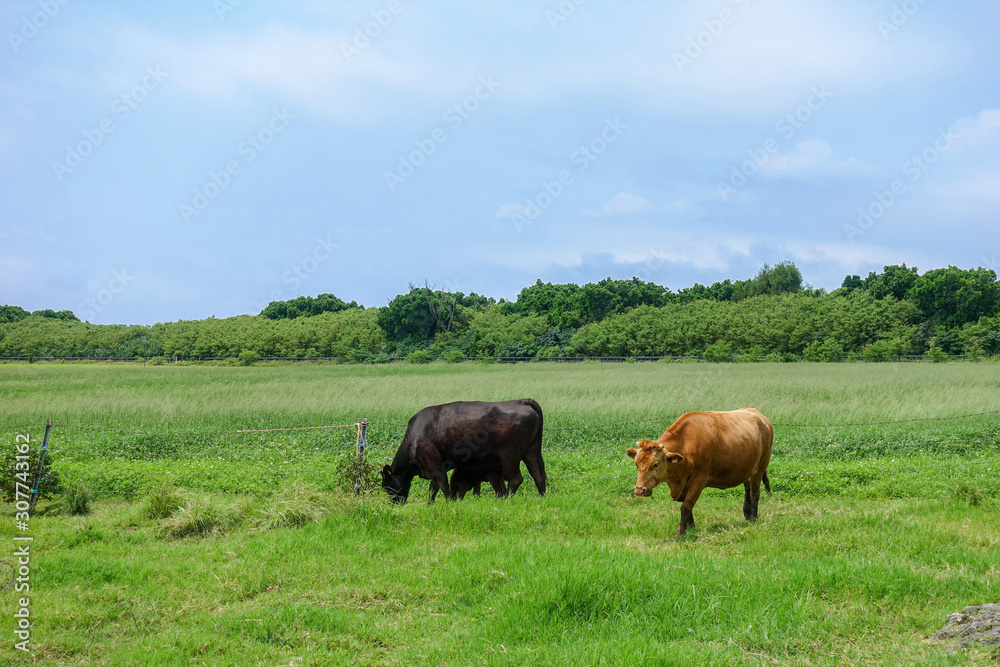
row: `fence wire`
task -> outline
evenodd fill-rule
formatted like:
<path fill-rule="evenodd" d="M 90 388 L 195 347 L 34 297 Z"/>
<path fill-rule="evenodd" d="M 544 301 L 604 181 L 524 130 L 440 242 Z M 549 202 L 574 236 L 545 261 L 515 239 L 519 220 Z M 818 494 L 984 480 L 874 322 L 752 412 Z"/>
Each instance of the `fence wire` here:
<path fill-rule="evenodd" d="M 335 475 L 344 471 L 329 467 L 328 455 L 356 453 L 357 442 L 345 440 L 341 445 L 326 442 L 304 447 L 291 443 L 274 442 L 271 446 L 244 450 L 234 448 L 264 434 L 299 432 L 315 433 L 361 427 L 360 421 L 351 424 L 295 426 L 211 431 L 183 429 L 154 430 L 147 428 L 132 429 L 64 423 L 54 423 L 49 452 L 83 464 L 77 457 L 101 457 L 106 460 L 147 462 L 184 459 L 195 461 L 259 462 L 268 468 L 237 470 L 194 470 L 157 472 L 167 479 L 189 479 L 193 477 L 230 477 L 268 475 Z M 991 424 L 980 436 L 906 442 L 860 442 L 805 444 L 797 441 L 805 436 L 793 436 L 793 443 L 786 444 L 781 441 L 781 430 L 787 428 L 812 428 L 819 429 L 873 427 L 913 423 L 946 422 L 1000 415 L 999 410 L 948 416 L 874 421 L 815 424 L 775 422 L 778 437 L 773 448 L 779 459 L 772 459 L 771 476 L 787 480 L 802 480 L 816 477 L 860 475 L 890 471 L 900 475 L 916 471 L 947 468 L 966 471 L 983 463 L 967 457 L 913 466 L 904 463 L 919 453 L 931 456 L 951 455 L 960 452 L 967 455 L 990 454 L 1000 451 L 1000 430 Z M 544 432 L 554 434 L 545 440 L 544 456 L 557 460 L 568 455 L 612 456 L 625 462 L 624 449 L 634 441 L 623 434 L 608 433 L 609 444 L 575 446 L 566 433 L 592 437 L 597 432 L 611 432 L 650 423 L 664 423 L 668 421 L 657 417 L 604 423 L 548 424 Z M 780 454 L 808 451 L 818 453 L 858 453 L 864 457 L 845 459 L 811 459 L 813 464 L 844 462 L 845 468 L 784 472 Z M 367 450 L 374 455 L 391 455 L 406 429 L 405 423 L 374 424 L 369 429 L 383 432 L 384 442 L 368 437 Z M 106 447 L 62 446 L 61 440 L 74 439 L 73 433 L 101 434 L 111 440 Z M 126 449 L 122 441 L 130 438 L 168 440 L 167 446 L 159 451 L 143 450 L 140 443 Z M 1 424 L 0 429 L 27 433 L 44 425 L 23 423 Z M 113 477 L 123 474 L 114 470 L 89 470 L 78 474 L 88 477 Z M 178 446 L 178 440 L 198 442 L 202 451 L 186 451 Z M 887 451 L 913 452 L 913 456 L 890 457 Z M 310 457 L 321 466 L 309 467 Z M 296 464 L 300 467 L 284 468 L 280 465 Z"/>

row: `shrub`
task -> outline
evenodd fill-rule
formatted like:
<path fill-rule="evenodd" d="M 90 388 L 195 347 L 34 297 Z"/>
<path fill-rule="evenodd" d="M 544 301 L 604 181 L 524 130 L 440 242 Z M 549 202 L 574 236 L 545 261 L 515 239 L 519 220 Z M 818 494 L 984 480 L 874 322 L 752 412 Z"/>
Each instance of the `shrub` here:
<path fill-rule="evenodd" d="M 862 359 L 866 361 L 879 362 L 884 362 L 891 361 L 898 358 L 902 353 L 902 341 L 898 339 L 894 340 L 886 340 L 882 339 L 874 342 L 864 347 L 861 352 Z"/>
<path fill-rule="evenodd" d="M 419 364 L 429 363 L 431 356 L 427 350 L 420 350 L 416 350 L 406 355 L 405 359 L 408 363 Z"/>
<path fill-rule="evenodd" d="M 991 356 L 1000 354 L 1000 332 L 993 330 L 987 332 L 980 338 L 980 343 L 985 353 Z"/>
<path fill-rule="evenodd" d="M 348 360 L 355 363 L 363 363 L 369 360 L 370 356 L 368 352 L 362 349 L 352 349 L 347 355 Z"/>
<path fill-rule="evenodd" d="M 181 506 L 183 502 L 182 496 L 174 487 L 164 484 L 155 491 L 147 496 L 140 505 L 139 511 L 141 516 L 148 519 L 158 520 L 163 519 L 169 516 Z"/>
<path fill-rule="evenodd" d="M 212 533 L 224 532 L 242 519 L 240 512 L 233 506 L 207 495 L 196 495 L 188 498 L 185 503 L 176 509 L 161 525 L 159 529 L 161 533 L 173 537 L 184 537 L 192 535 L 203 536 Z"/>
<path fill-rule="evenodd" d="M 939 363 L 947 361 L 948 357 L 947 353 L 940 347 L 936 344 L 936 340 L 933 339 L 927 353 L 933 363 Z"/>
<path fill-rule="evenodd" d="M 16 481 L 24 484 L 31 488 L 38 462 L 39 449 L 33 447 L 30 451 L 27 470 L 17 468 L 16 451 L 12 448 L 5 454 L 0 465 L 0 497 L 5 502 L 15 502 Z M 53 470 L 54 458 L 51 452 L 48 452 L 45 461 L 45 469 L 39 482 L 38 499 L 57 497 L 63 493 L 63 488 L 58 471 Z"/>
<path fill-rule="evenodd" d="M 90 492 L 84 484 L 78 483 L 68 488 L 64 495 L 64 499 L 66 510 L 73 515 L 84 515 L 88 514 L 90 510 L 89 505 L 91 498 Z"/>
<path fill-rule="evenodd" d="M 310 485 L 297 482 L 295 484 L 274 496 L 267 505 L 259 510 L 253 521 L 254 528 L 258 530 L 268 530 L 277 528 L 301 526 L 310 523 L 318 523 L 322 517 L 330 512 L 334 505 L 333 498 L 330 494 Z"/>
<path fill-rule="evenodd" d="M 443 355 L 443 358 L 448 362 L 453 363 L 457 363 L 462 361 L 465 359 L 465 355 L 459 350 L 450 350 Z"/>
<path fill-rule="evenodd" d="M 250 350 L 242 350 L 238 356 L 238 361 L 241 366 L 249 366 L 260 360 L 260 355 L 256 351 Z"/>
<path fill-rule="evenodd" d="M 704 356 L 705 360 L 709 362 L 727 362 L 732 360 L 733 352 L 731 344 L 727 341 L 721 341 L 708 346 L 705 351 Z"/>
<path fill-rule="evenodd" d="M 983 499 L 982 493 L 977 488 L 967 484 L 959 484 L 953 495 L 958 500 L 966 503 L 971 506 L 977 506 L 981 504 Z"/>
<path fill-rule="evenodd" d="M 806 361 L 821 362 L 834 362 L 839 361 L 843 352 L 842 347 L 839 342 L 834 338 L 830 337 L 822 341 L 815 341 L 805 348 L 803 355 Z"/>

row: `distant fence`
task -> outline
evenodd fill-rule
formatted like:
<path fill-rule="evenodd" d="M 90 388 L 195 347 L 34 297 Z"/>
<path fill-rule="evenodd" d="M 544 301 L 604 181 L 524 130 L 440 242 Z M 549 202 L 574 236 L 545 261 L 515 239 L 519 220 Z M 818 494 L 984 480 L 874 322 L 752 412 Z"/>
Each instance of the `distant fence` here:
<path fill-rule="evenodd" d="M 366 461 L 366 454 L 374 449 L 381 458 L 391 457 L 405 429 L 405 422 L 369 425 L 367 419 L 349 424 L 215 430 L 136 430 L 54 423 L 47 451 L 57 456 L 64 454 L 77 464 L 90 465 L 79 457 L 94 460 L 95 468 L 84 473 L 85 477 L 120 476 L 114 469 L 101 470 L 101 466 L 115 460 L 136 462 L 177 461 L 198 462 L 198 469 L 161 471 L 162 479 L 195 480 L 202 477 L 237 476 L 342 475 L 349 472 L 356 492 L 362 491 L 363 475 L 378 469 Z M 794 451 L 867 453 L 867 461 L 877 461 L 892 473 L 957 466 L 963 470 L 976 466 L 975 455 L 1000 452 L 1000 425 L 994 420 L 951 438 L 938 435 L 929 439 L 903 437 L 892 443 L 881 437 L 866 443 L 796 442 L 785 444 L 787 430 L 874 427 L 922 422 L 948 422 L 1000 416 L 1000 410 L 944 417 L 917 418 L 860 423 L 774 423 L 777 437 L 774 448 L 777 455 Z M 640 424 L 669 424 L 670 418 L 654 418 L 591 424 L 560 424 L 558 419 L 546 426 L 546 457 L 584 455 L 624 458 L 624 446 L 632 442 Z M 259 440 L 257 448 L 245 437 L 283 432 L 315 432 L 330 429 L 353 429 L 355 437 L 339 442 L 310 442 L 308 447 L 298 440 L 282 442 Z M 781 476 L 789 480 L 828 476 L 849 478 L 872 469 L 859 469 L 860 459 L 824 460 L 835 467 L 824 470 L 786 471 Z M 927 449 L 935 455 L 954 454 L 949 460 L 918 461 L 919 465 L 898 465 L 904 458 L 895 453 Z M 105 445 L 79 443 L 82 433 L 104 434 Z M 0 429 L 23 432 L 44 428 L 43 424 L 0 425 Z M 261 468 L 226 470 L 226 462 L 243 463 L 254 461 Z M 346 467 L 334 465 L 330 455 L 353 453 Z M 580 443 L 580 435 L 588 431 L 592 441 L 597 430 L 601 444 Z M 377 436 L 369 439 L 371 427 Z"/>
<path fill-rule="evenodd" d="M 428 356 L 425 361 L 465 361 L 490 362 L 503 364 L 551 362 L 556 363 L 600 362 L 607 363 L 656 362 L 662 361 L 679 362 L 710 363 L 701 355 L 680 355 L 676 356 L 572 356 L 538 357 L 516 356 L 487 357 L 471 356 L 452 359 L 442 356 Z M 164 364 L 192 362 L 241 362 L 240 357 L 184 357 L 174 356 L 138 357 L 27 356 L 0 357 L 0 363 L 11 362 L 118 362 L 149 363 L 153 358 Z M 408 362 L 408 357 L 393 356 L 359 361 L 344 357 L 292 357 L 262 356 L 254 358 L 253 362 L 325 363 L 354 364 L 374 364 Z M 890 360 L 898 362 L 923 361 L 933 358 L 929 355 L 896 355 Z M 868 363 L 882 363 L 841 354 L 840 362 L 852 361 Z M 963 360 L 969 357 L 964 354 L 944 355 L 950 360 Z M 754 361 L 765 362 L 768 356 L 754 356 Z M 799 355 L 794 357 L 798 362 L 806 359 Z"/>

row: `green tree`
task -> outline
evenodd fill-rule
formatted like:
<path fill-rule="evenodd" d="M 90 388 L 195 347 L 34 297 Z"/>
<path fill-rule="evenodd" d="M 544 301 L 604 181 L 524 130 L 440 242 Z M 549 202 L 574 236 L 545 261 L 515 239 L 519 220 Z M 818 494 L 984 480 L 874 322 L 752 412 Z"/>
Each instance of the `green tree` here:
<path fill-rule="evenodd" d="M 801 272 L 793 262 L 779 262 L 773 268 L 766 263 L 753 279 L 751 289 L 754 295 L 777 295 L 802 291 L 803 279 Z"/>
<path fill-rule="evenodd" d="M 67 310 L 55 311 L 51 309 L 35 310 L 31 314 L 34 316 L 50 319 L 54 319 L 66 321 L 80 321 L 71 310 Z"/>
<path fill-rule="evenodd" d="M 31 314 L 26 310 L 18 306 L 8 305 L 2 305 L 0 308 L 0 324 L 7 323 L 16 322 L 28 317 Z"/>
<path fill-rule="evenodd" d="M 996 313 L 1000 304 L 1000 285 L 993 270 L 980 268 L 969 270 L 963 270 L 953 266 L 947 268 L 931 270 L 917 278 L 907 293 L 907 298 L 916 304 L 923 318 L 935 324 L 940 324 L 950 328 L 977 321 L 982 317 Z"/>
<path fill-rule="evenodd" d="M 429 286 L 416 287 L 411 284 L 409 292 L 397 296 L 386 306 L 379 309 L 378 322 L 391 340 L 402 341 L 412 338 L 430 340 L 439 332 L 449 332 L 457 324 L 465 324 L 465 314 L 461 302 L 465 296 L 460 293 L 453 293 L 433 290 Z"/>
<path fill-rule="evenodd" d="M 884 266 L 882 275 L 871 271 L 864 282 L 864 289 L 876 299 L 880 299 L 891 296 L 898 300 L 903 300 L 919 278 L 916 267 L 908 267 L 904 264 Z"/>
<path fill-rule="evenodd" d="M 864 282 L 859 275 L 847 275 L 842 283 L 840 290 L 842 295 L 846 295 L 858 289 L 862 289 L 864 286 Z"/>
<path fill-rule="evenodd" d="M 355 301 L 347 303 L 332 294 L 324 293 L 314 297 L 302 296 L 286 301 L 272 301 L 261 311 L 260 315 L 269 319 L 290 319 L 307 316 L 315 316 L 325 312 L 339 312 L 346 309 L 359 307 Z"/>

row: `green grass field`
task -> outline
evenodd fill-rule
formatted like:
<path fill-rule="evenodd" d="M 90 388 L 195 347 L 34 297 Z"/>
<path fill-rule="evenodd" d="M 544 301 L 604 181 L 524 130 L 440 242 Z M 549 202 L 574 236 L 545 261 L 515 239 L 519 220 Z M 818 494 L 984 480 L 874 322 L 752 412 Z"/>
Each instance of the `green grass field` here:
<path fill-rule="evenodd" d="M 16 434 L 28 432 L 37 447 L 45 419 L 52 419 L 51 457 L 65 487 L 83 483 L 94 497 L 91 514 L 76 517 L 61 509 L 61 499 L 43 500 L 30 523 L 32 655 L 13 650 L 14 610 L 22 593 L 4 590 L 1 663 L 84 665 L 573 664 L 756 665 L 994 665 L 995 648 L 953 652 L 926 640 L 963 606 L 1000 601 L 1000 367 L 993 364 L 528 364 L 505 366 L 466 363 L 422 366 L 288 365 L 266 366 L 0 365 L 0 435 L 13 452 Z M 426 405 L 456 400 L 500 400 L 526 396 L 537 399 L 545 412 L 544 450 L 551 492 L 539 499 L 529 479 L 514 498 L 426 503 L 427 482 L 417 482 L 409 504 L 393 507 L 374 488 L 354 496 L 354 429 L 235 434 L 236 430 L 344 424 L 370 419 L 368 461 L 378 468 L 394 454 L 409 416 Z M 698 524 L 685 539 L 674 538 L 680 507 L 659 489 L 652 498 L 634 499 L 635 466 L 623 451 L 641 437 L 656 437 L 683 411 L 738 408 L 755 405 L 775 423 L 776 443 L 769 475 L 775 495 L 762 498 L 756 526 L 742 520 L 742 489 L 707 490 L 694 510 Z M 14 508 L 8 504 L 0 534 L 14 552 Z M 198 520 L 208 527 L 204 536 L 179 536 Z M 167 503 L 162 485 L 170 484 L 181 507 Z M 157 498 L 168 506 L 156 515 Z"/>

